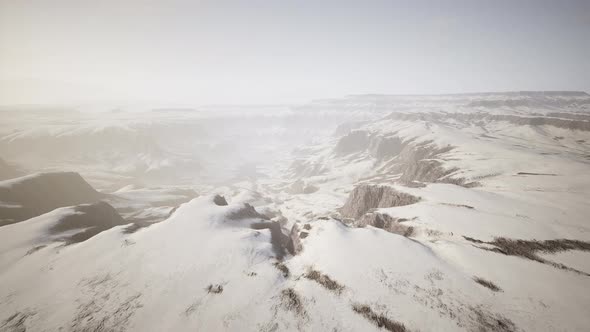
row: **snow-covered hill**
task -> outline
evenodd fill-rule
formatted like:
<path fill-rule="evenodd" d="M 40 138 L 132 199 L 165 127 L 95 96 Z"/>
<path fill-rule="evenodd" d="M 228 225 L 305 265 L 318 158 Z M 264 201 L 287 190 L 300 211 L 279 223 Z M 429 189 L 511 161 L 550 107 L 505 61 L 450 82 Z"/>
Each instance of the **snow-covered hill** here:
<path fill-rule="evenodd" d="M 0 151 L 30 170 L 33 158 L 46 167 L 81 167 L 99 188 L 108 189 L 107 202 L 58 209 L 0 228 L 0 331 L 190 331 L 585 331 L 590 324 L 590 264 L 590 95 L 577 92 L 516 92 L 508 93 L 428 96 L 363 95 L 316 101 L 286 111 L 217 109 L 192 114 L 190 110 L 150 112 L 148 130 L 121 113 L 84 115 L 86 123 L 103 122 L 109 129 L 105 133 L 74 124 L 59 125 L 80 142 L 78 147 L 56 158 L 17 152 L 35 137 L 59 147 L 62 134 L 47 134 L 44 126 L 53 126 L 51 116 L 41 120 L 42 126 L 24 130 L 34 118 L 4 124 Z M 145 141 L 132 146 L 128 141 L 142 136 L 161 147 L 163 159 L 176 153 L 204 167 L 179 167 L 172 161 L 169 177 L 160 177 L 161 187 L 146 186 L 146 175 L 116 169 L 145 151 Z M 85 150 L 87 139 L 109 136 L 115 123 L 127 134 L 119 146 L 112 142 Z M 108 166 L 91 164 L 112 145 L 122 153 L 111 157 Z M 207 132 L 193 133 L 197 126 Z"/>

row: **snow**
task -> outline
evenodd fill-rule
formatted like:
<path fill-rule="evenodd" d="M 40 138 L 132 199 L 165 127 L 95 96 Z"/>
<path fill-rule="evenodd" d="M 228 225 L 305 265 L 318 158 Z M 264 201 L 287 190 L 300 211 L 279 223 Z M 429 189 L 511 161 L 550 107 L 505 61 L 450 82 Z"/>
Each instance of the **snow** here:
<path fill-rule="evenodd" d="M 84 242 L 55 250 L 51 248 L 33 255 L 21 258 L 22 264 L 1 274 L 0 279 L 3 285 L 1 298 L 17 291 L 20 296 L 1 313 L 8 314 L 35 299 L 37 308 L 56 308 L 56 312 L 39 311 L 26 325 L 33 330 L 44 328 L 56 329 L 64 322 L 54 318 L 75 317 L 77 309 L 75 303 L 83 303 L 90 300 L 84 296 L 93 291 L 102 291 L 118 295 L 104 301 L 102 315 L 93 317 L 97 321 L 111 313 L 126 295 L 141 294 L 138 299 L 143 304 L 133 316 L 132 326 L 138 330 L 162 330 L 194 328 L 212 330 L 228 327 L 234 331 L 244 327 L 244 321 L 228 316 L 233 311 L 246 318 L 251 310 L 262 319 L 269 314 L 262 314 L 269 309 L 259 306 L 265 301 L 254 295 L 268 293 L 280 276 L 268 262 L 272 255 L 268 230 L 257 231 L 227 222 L 222 217 L 233 207 L 219 207 L 213 204 L 210 197 L 201 197 L 194 200 L 178 209 L 167 222 L 158 224 L 125 238 L 119 227 L 106 231 Z M 224 292 L 231 295 L 218 295 L 207 294 L 205 288 L 210 283 L 224 285 Z M 185 317 L 185 311 L 194 304 L 203 302 L 196 313 L 200 319 Z M 54 257 L 40 267 L 27 263 L 39 256 Z M 109 280 L 99 284 L 87 280 L 104 277 Z M 258 274 L 255 279 L 245 275 L 253 270 Z M 251 322 L 251 329 L 255 328 L 255 322 Z M 157 311 L 163 315 L 154 315 Z"/>
<path fill-rule="evenodd" d="M 19 260 L 26 256 L 28 252 L 36 247 L 43 246 L 52 243 L 57 236 L 52 237 L 48 235 L 48 230 L 62 218 L 71 215 L 80 213 L 69 207 L 57 209 L 47 213 L 16 224 L 7 225 L 2 227 L 0 234 L 0 271 L 4 271 Z M 80 232 L 85 229 L 79 229 L 72 232 Z"/>
<path fill-rule="evenodd" d="M 590 273 L 590 254 L 587 252 L 572 250 L 574 251 L 564 251 L 552 254 L 547 254 L 541 255 L 541 257 L 550 261 L 560 264 L 564 264 L 571 267 L 584 272 Z"/>
<path fill-rule="evenodd" d="M 575 250 L 536 254 L 547 263 L 491 251 L 494 246 L 465 239 L 492 241 L 499 237 L 534 241 L 566 239 L 590 242 L 590 171 L 590 132 L 467 117 L 481 113 L 529 116 L 571 110 L 572 102 L 587 102 L 588 95 L 516 93 L 442 96 L 395 96 L 367 95 L 316 101 L 298 108 L 226 109 L 144 113 L 83 114 L 76 121 L 56 122 L 51 117 L 21 120 L 31 128 L 20 127 L 16 120 L 0 125 L 0 151 L 7 151 L 30 168 L 38 161 L 41 169 L 71 166 L 113 194 L 112 204 L 119 209 L 132 208 L 124 217 L 159 221 L 128 235 L 120 225 L 100 233 L 85 241 L 68 245 L 45 235 L 48 228 L 73 209 L 62 208 L 16 224 L 0 227 L 0 325 L 15 313 L 27 314 L 23 324 L 29 330 L 89 330 L 185 331 L 371 331 L 379 328 L 352 309 L 354 304 L 363 304 L 414 331 L 469 331 L 486 329 L 485 320 L 509 319 L 519 331 L 585 331 L 590 324 L 587 308 L 590 304 L 589 252 Z M 339 211 L 356 184 L 386 185 L 421 198 L 416 204 L 377 209 L 415 230 L 408 238 L 373 227 L 353 228 L 338 221 Z M 246 203 L 279 222 L 287 233 L 294 224 L 310 226 L 300 254 L 286 257 L 282 264 L 290 270 L 288 278 L 277 268 L 269 230 L 251 230 L 252 220 L 230 220 L 226 217 Z M 446 169 L 455 169 L 448 177 L 460 177 L 478 184 L 473 187 L 437 182 L 411 186 L 398 181 L 411 154 L 411 145 L 420 143 L 453 148 L 432 157 Z M 332 134 L 341 123 L 356 123 L 353 128 L 384 137 L 395 136 L 408 145 L 405 157 L 375 158 L 368 149 L 347 156 L 334 153 L 340 137 Z M 74 149 L 44 156 L 37 150 L 22 156 L 17 150 L 32 142 L 53 147 L 72 144 Z M 345 288 L 339 294 L 306 277 L 310 268 L 326 275 Z M 300 300 L 301 311 L 286 306 L 282 291 L 291 288 Z M 290 192 L 291 186 L 300 180 L 319 189 L 312 193 Z M 218 206 L 211 201 L 214 194 L 223 194 L 230 205 Z M 539 108 L 509 105 L 506 100 L 539 103 Z M 501 289 L 496 292 L 474 281 L 481 277 Z M 208 285 L 222 285 L 222 293 L 207 292 Z M 193 189 L 200 195 L 187 203 L 189 192 Z M 95 152 L 82 149 L 92 142 Z M 116 146 L 116 151 L 107 151 L 103 146 Z M 403 118 L 400 114 L 427 116 Z M 109 134 L 117 137 L 102 142 Z"/>

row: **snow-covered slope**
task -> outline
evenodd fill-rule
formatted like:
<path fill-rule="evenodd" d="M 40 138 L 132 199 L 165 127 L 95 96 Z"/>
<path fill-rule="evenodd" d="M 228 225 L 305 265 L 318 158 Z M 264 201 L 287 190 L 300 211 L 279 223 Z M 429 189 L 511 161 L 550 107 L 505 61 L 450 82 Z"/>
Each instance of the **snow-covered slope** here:
<path fill-rule="evenodd" d="M 70 244 L 84 241 L 101 232 L 116 226 L 123 225 L 128 223 L 120 216 L 112 206 L 105 202 L 100 202 L 91 204 L 83 204 L 75 206 L 59 208 L 49 212 L 20 223 L 4 226 L 0 235 L 0 269 L 4 270 L 9 268 L 12 264 L 19 262 L 22 258 L 31 254 L 38 250 L 56 243 Z"/>
<path fill-rule="evenodd" d="M 59 209 L 13 225 L 0 227 L 0 285 L 0 330 L 95 331 L 372 331 L 585 331 L 589 325 L 590 273 L 590 204 L 590 95 L 576 92 L 521 92 L 438 96 L 398 96 L 366 95 L 317 101 L 272 116 L 265 110 L 192 115 L 185 111 L 157 112 L 152 117 L 175 118 L 174 131 L 184 119 L 189 128 L 221 118 L 215 125 L 234 139 L 241 140 L 237 155 L 217 159 L 208 166 L 236 160 L 252 151 L 247 163 L 222 165 L 219 176 L 201 176 L 202 168 L 184 168 L 178 178 L 195 179 L 156 188 L 123 185 L 146 180 L 131 173 L 97 169 L 126 180 L 109 183 L 110 201 L 126 220 L 166 220 L 129 230 L 129 225 L 111 226 L 76 244 L 46 232 L 74 208 Z M 236 152 L 236 146 L 214 134 L 203 139 L 189 135 L 191 142 L 167 141 L 165 151 L 181 151 L 191 159 Z M 214 145 L 205 155 L 195 146 Z M 120 119 L 120 126 L 135 126 L 127 119 Z M 157 131 L 159 121 L 151 121 L 152 130 Z M 265 130 L 251 129 L 257 121 Z M 6 137 L 0 148 L 11 145 Z M 113 164 L 126 160 L 115 157 Z"/>

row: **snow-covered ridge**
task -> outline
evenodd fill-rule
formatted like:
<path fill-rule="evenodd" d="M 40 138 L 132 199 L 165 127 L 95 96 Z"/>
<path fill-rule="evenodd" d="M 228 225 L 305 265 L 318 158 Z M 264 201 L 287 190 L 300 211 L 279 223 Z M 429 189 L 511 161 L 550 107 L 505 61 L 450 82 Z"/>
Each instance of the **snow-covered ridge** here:
<path fill-rule="evenodd" d="M 99 202 L 91 204 L 83 204 L 71 207 L 63 207 L 19 223 L 3 226 L 0 236 L 0 270 L 8 269 L 10 264 L 14 264 L 37 251 L 47 246 L 55 246 L 63 243 L 70 244 L 84 241 L 106 230 L 116 226 L 128 224 L 108 203 Z"/>
<path fill-rule="evenodd" d="M 72 172 L 54 172 L 52 173 L 39 173 L 2 181 L 0 181 L 0 202 L 12 204 L 12 206 L 0 206 L 0 225 L 8 224 L 24 220 L 52 210 L 59 207 L 96 202 L 105 196 L 93 189 L 78 173 Z"/>
<path fill-rule="evenodd" d="M 382 111 L 401 110 L 408 111 L 429 108 L 433 110 L 458 111 L 468 112 L 482 110 L 489 112 L 548 112 L 556 110 L 569 110 L 582 111 L 586 113 L 590 110 L 590 95 L 585 92 L 577 91 L 522 91 L 518 92 L 502 92 L 430 95 L 383 95 L 377 94 L 353 95 L 342 98 L 316 100 L 300 108 L 312 110 L 335 109 L 355 111 Z"/>

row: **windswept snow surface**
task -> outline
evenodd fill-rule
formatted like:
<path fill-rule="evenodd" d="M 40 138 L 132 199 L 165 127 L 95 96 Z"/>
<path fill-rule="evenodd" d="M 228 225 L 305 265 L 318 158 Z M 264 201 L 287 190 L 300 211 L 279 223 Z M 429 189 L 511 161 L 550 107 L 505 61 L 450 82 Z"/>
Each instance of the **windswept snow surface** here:
<path fill-rule="evenodd" d="M 62 237 L 47 236 L 46 229 L 75 210 L 65 207 L 0 229 L 0 331 L 236 331 L 366 331 L 398 328 L 407 331 L 586 331 L 590 325 L 590 223 L 590 95 L 578 92 L 514 92 L 502 93 L 429 96 L 362 95 L 322 100 L 289 109 L 213 109 L 93 114 L 67 112 L 39 117 L 23 115 L 0 126 L 2 159 L 33 171 L 65 168 L 78 171 L 97 188 L 112 195 L 109 201 L 128 220 L 157 218 L 166 219 L 129 233 L 127 225 L 111 227 L 79 243 L 65 243 Z M 253 229 L 253 224 L 277 222 L 284 234 L 302 249 L 278 260 L 269 229 Z M 244 220 L 234 216 L 248 202 L 260 213 Z M 64 144 L 71 148 L 57 155 L 45 156 L 36 152 L 45 149 L 58 149 Z M 228 205 L 213 202 L 214 194 L 223 195 Z M 20 150 L 30 144 L 38 149 L 30 153 Z M 83 124 L 64 121 L 71 114 Z M 102 138 L 115 135 L 119 144 Z"/>

